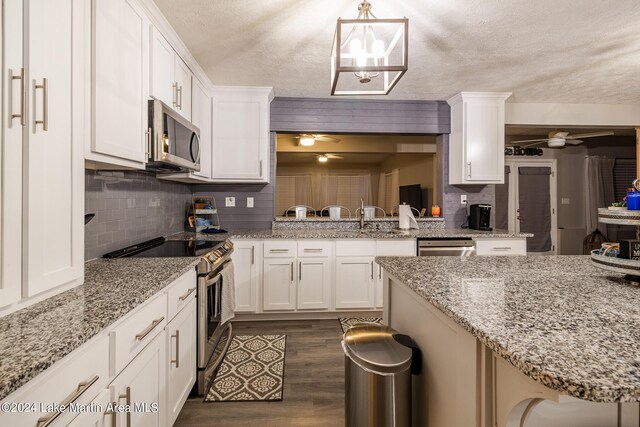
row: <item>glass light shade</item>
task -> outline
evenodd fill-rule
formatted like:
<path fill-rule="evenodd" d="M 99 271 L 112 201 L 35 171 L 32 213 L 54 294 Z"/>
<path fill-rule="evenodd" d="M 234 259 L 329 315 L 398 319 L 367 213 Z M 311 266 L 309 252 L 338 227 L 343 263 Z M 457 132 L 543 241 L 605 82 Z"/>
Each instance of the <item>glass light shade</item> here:
<path fill-rule="evenodd" d="M 338 19 L 333 44 L 331 62 L 331 95 L 385 95 L 389 93 L 408 69 L 408 19 L 382 19 Z"/>
<path fill-rule="evenodd" d="M 315 143 L 315 138 L 311 137 L 301 137 L 299 140 L 299 144 L 302 146 L 313 146 Z"/>
<path fill-rule="evenodd" d="M 324 163 L 328 161 L 328 157 L 324 156 L 319 156 L 318 159 L 319 162 Z"/>

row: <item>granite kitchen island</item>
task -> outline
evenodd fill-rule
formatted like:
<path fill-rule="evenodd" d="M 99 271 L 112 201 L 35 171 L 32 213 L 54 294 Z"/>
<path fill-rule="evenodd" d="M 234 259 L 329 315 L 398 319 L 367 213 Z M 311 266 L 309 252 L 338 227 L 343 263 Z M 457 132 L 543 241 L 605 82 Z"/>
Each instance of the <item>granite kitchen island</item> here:
<path fill-rule="evenodd" d="M 379 257 L 375 260 L 384 268 L 384 318 L 390 326 L 414 338 L 423 352 L 423 373 L 414 379 L 414 425 L 443 426 L 536 426 L 535 413 L 548 402 L 562 402 L 555 409 L 562 407 L 563 402 L 581 403 L 579 417 L 591 410 L 603 417 L 591 425 L 610 426 L 636 426 L 640 425 L 640 312 L 640 289 L 623 284 L 621 275 L 610 274 L 592 267 L 588 256 L 541 256 L 537 257 Z"/>

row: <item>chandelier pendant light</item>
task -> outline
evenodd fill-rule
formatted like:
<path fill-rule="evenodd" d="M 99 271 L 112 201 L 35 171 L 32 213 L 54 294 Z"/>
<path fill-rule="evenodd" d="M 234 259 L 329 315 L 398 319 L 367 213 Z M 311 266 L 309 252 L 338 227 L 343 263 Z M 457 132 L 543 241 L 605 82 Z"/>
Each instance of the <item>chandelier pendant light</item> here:
<path fill-rule="evenodd" d="M 362 0 L 358 7 L 358 15 L 356 19 L 338 19 L 333 44 L 331 59 L 331 95 L 387 95 L 393 88 L 408 69 L 408 19 L 379 19 L 371 12 L 372 4 L 367 0 Z"/>

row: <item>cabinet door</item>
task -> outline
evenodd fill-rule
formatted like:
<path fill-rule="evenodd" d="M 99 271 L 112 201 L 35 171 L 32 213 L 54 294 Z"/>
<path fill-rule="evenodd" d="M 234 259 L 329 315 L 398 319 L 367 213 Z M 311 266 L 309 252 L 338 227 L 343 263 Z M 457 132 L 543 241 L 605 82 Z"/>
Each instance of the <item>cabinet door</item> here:
<path fill-rule="evenodd" d="M 216 90 L 213 95 L 213 154 L 212 179 L 221 182 L 268 182 L 269 178 L 269 98 L 268 94 L 241 89 L 232 91 Z"/>
<path fill-rule="evenodd" d="M 180 57 L 175 54 L 175 73 L 177 97 L 176 102 L 176 108 L 179 113 L 188 120 L 192 121 L 192 74 L 190 70 Z"/>
<path fill-rule="evenodd" d="M 167 381 L 167 425 L 173 425 L 195 382 L 196 366 L 196 301 L 193 297 L 191 302 L 170 322 L 166 329 L 167 357 L 166 362 L 168 366 Z"/>
<path fill-rule="evenodd" d="M 21 90 L 29 81 L 23 70 L 23 2 L 3 2 L 2 30 L 0 34 L 2 41 L 4 73 L 3 85 L 0 91 L 3 111 L 8 113 L 2 117 L 2 137 L 0 137 L 0 200 L 0 244 L 0 308 L 19 300 L 21 295 L 22 225 L 22 166 L 23 132 L 27 123 L 26 116 L 27 99 L 25 92 Z M 19 117 L 21 113 L 26 114 L 24 118 Z M 8 74 L 13 75 L 10 80 Z"/>
<path fill-rule="evenodd" d="M 467 181 L 473 182 L 477 181 L 481 182 L 494 181 L 502 182 L 504 178 L 504 102 L 473 100 L 464 102 L 464 135 Z"/>
<path fill-rule="evenodd" d="M 259 265 L 261 265 L 258 243 L 253 241 L 234 241 L 234 251 L 232 255 L 234 266 L 235 294 L 236 312 L 254 312 L 258 311 L 257 300 L 257 295 L 259 279 Z"/>
<path fill-rule="evenodd" d="M 367 257 L 357 257 L 351 258 L 347 257 L 345 258 L 336 258 L 336 280 L 335 284 L 336 304 L 336 309 L 345 308 L 374 308 L 375 301 L 374 290 L 374 265 L 373 258 Z"/>
<path fill-rule="evenodd" d="M 150 92 L 151 96 L 163 102 L 167 105 L 175 109 L 177 106 L 177 98 L 175 71 L 175 52 L 171 46 L 158 30 L 152 27 L 151 34 L 151 83 Z"/>
<path fill-rule="evenodd" d="M 200 171 L 194 172 L 197 175 L 206 178 L 211 178 L 212 146 L 212 103 L 211 98 L 201 83 L 195 78 L 193 78 L 192 109 L 192 122 L 200 129 Z"/>
<path fill-rule="evenodd" d="M 84 85 L 79 76 L 72 81 L 75 70 L 72 66 L 72 58 L 81 52 L 75 51 L 72 56 L 73 40 L 72 0 L 62 0 L 54 2 L 46 0 L 31 0 L 28 9 L 28 26 L 29 99 L 34 101 L 30 107 L 24 164 L 28 165 L 26 185 L 24 212 L 26 231 L 26 282 L 29 296 L 80 279 L 83 274 L 83 250 L 84 178 L 82 120 L 83 112 L 81 91 Z"/>
<path fill-rule="evenodd" d="M 120 405 L 132 405 L 132 411 L 127 413 L 121 412 L 117 414 L 117 426 L 162 427 L 166 425 L 166 413 L 165 409 L 166 395 L 165 389 L 166 375 L 165 355 L 166 351 L 165 334 L 162 330 L 150 344 L 133 359 L 129 365 L 117 376 L 110 386 L 116 403 Z"/>
<path fill-rule="evenodd" d="M 298 263 L 297 309 L 328 309 L 330 304 L 330 292 L 332 280 L 331 269 L 331 260 L 324 258 L 317 259 L 300 259 Z"/>
<path fill-rule="evenodd" d="M 295 275 L 296 264 L 294 258 L 275 258 L 264 260 L 263 289 L 263 308 L 265 311 L 270 310 L 292 310 L 296 308 Z"/>
<path fill-rule="evenodd" d="M 105 389 L 91 402 L 92 408 L 98 408 L 102 409 L 94 412 L 84 412 L 77 416 L 72 422 L 68 424 L 68 427 L 108 427 L 112 426 L 112 417 L 116 416 L 115 412 L 110 411 L 108 406 L 111 402 L 110 398 L 111 394 L 109 390 Z"/>
<path fill-rule="evenodd" d="M 130 0 L 113 0 L 109 1 L 93 0 L 93 46 L 92 50 L 94 59 L 92 70 L 93 88 L 93 118 L 94 128 L 91 151 L 124 159 L 140 162 L 146 162 L 146 136 L 148 109 L 148 68 L 149 22 L 137 5 Z"/>

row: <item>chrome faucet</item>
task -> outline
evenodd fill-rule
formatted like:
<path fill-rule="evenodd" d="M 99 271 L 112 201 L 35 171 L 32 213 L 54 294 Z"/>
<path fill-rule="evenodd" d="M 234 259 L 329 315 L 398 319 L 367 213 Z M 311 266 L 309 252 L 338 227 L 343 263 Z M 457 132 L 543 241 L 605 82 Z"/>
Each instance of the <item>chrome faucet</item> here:
<path fill-rule="evenodd" d="M 364 201 L 362 197 L 361 199 L 360 218 L 360 228 L 361 230 L 364 229 L 365 222 L 364 221 Z"/>

